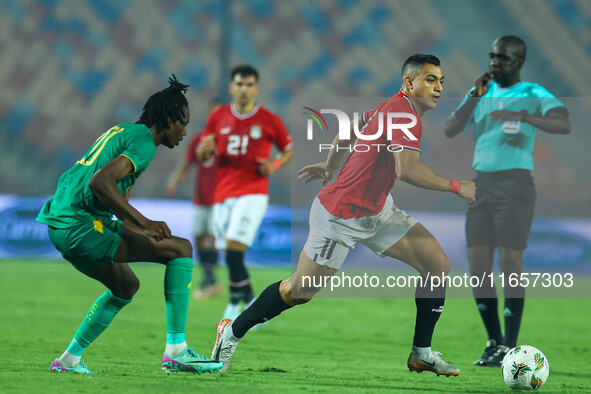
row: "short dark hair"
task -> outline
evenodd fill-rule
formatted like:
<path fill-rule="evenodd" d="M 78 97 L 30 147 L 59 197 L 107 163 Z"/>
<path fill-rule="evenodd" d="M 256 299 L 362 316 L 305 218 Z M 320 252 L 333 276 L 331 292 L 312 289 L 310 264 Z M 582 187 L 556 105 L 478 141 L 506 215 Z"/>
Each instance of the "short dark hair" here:
<path fill-rule="evenodd" d="M 169 122 L 175 123 L 183 118 L 183 108 L 188 108 L 188 103 L 185 94 L 189 86 L 178 81 L 174 73 L 171 78 L 168 80 L 170 86 L 156 93 L 149 97 L 143 108 L 142 114 L 136 124 L 144 124 L 150 128 L 155 124 L 157 132 L 164 130 L 169 126 Z"/>
<path fill-rule="evenodd" d="M 401 73 L 402 77 L 403 76 L 411 72 L 411 70 L 415 68 L 420 67 L 426 64 L 431 64 L 436 66 L 440 66 L 441 62 L 436 56 L 429 54 L 415 54 L 406 59 L 403 65 Z"/>
<path fill-rule="evenodd" d="M 233 68 L 231 72 L 230 79 L 230 80 L 234 80 L 235 75 L 239 75 L 243 77 L 254 76 L 255 80 L 258 81 L 258 71 L 253 67 L 249 65 L 244 64 L 242 65 L 238 65 Z"/>
<path fill-rule="evenodd" d="M 516 36 L 512 35 L 505 35 L 507 36 L 503 36 L 499 37 L 496 41 L 501 41 L 507 44 L 515 47 L 517 51 L 516 51 L 519 56 L 521 56 L 521 60 L 525 60 L 527 51 L 526 43 L 520 38 Z"/>

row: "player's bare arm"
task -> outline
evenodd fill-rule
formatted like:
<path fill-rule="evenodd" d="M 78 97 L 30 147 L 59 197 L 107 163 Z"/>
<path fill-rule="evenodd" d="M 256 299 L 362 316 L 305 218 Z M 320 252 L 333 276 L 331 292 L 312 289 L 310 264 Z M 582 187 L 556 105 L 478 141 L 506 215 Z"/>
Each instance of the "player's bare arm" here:
<path fill-rule="evenodd" d="M 451 138 L 463 131 L 474 109 L 478 103 L 478 99 L 488 92 L 488 83 L 493 79 L 493 73 L 487 72 L 480 76 L 475 82 L 474 89 L 472 93 L 472 98 L 468 99 L 463 105 L 459 107 L 455 113 L 451 115 L 446 119 L 444 132 L 447 137 Z"/>
<path fill-rule="evenodd" d="M 406 149 L 399 152 L 394 152 L 396 173 L 398 179 L 417 187 L 440 191 L 448 191 L 450 187 L 450 179 L 439 175 L 426 165 L 419 161 L 420 152 L 414 150 Z M 462 181 L 460 184 L 460 189 L 457 195 L 470 201 L 475 202 L 475 184 L 471 181 Z"/>
<path fill-rule="evenodd" d="M 167 181 L 165 185 L 165 193 L 167 197 L 172 197 L 179 185 L 187 176 L 189 172 L 190 168 L 190 164 L 182 162 L 178 168 L 173 172 Z"/>
<path fill-rule="evenodd" d="M 129 159 L 124 156 L 119 156 L 110 162 L 100 170 L 94 174 L 89 183 L 89 187 L 104 204 L 112 208 L 116 213 L 118 218 L 124 220 L 128 220 L 142 228 L 146 235 L 159 241 L 160 240 L 171 237 L 171 231 L 165 222 L 152 221 L 146 218 L 130 204 L 126 200 L 117 187 L 117 183 L 133 171 L 133 165 Z"/>
<path fill-rule="evenodd" d="M 500 110 L 489 113 L 489 118 L 494 121 L 516 121 L 525 122 L 530 124 L 541 130 L 551 134 L 569 134 L 571 130 L 571 125 L 568 117 L 568 113 L 564 107 L 551 109 L 545 116 L 531 115 L 524 111 L 523 112 L 519 112 L 504 110 Z"/>
<path fill-rule="evenodd" d="M 350 128 L 350 139 L 340 139 L 338 133 L 332 141 L 332 147 L 329 152 L 326 161 L 321 163 L 305 166 L 297 172 L 299 180 L 304 179 L 304 184 L 317 179 L 323 179 L 323 186 L 327 184 L 335 175 L 341 163 L 346 151 L 355 143 L 357 138 L 354 132 L 354 121 L 351 121 Z M 361 130 L 364 124 L 362 118 L 359 116 L 358 126 L 358 130 Z"/>
<path fill-rule="evenodd" d="M 216 145 L 215 142 L 215 135 L 211 134 L 203 138 L 202 142 L 199 145 L 197 149 L 197 160 L 201 162 L 207 161 L 215 152 Z"/>
<path fill-rule="evenodd" d="M 280 153 L 274 160 L 270 160 L 263 158 L 258 158 L 257 161 L 259 166 L 258 173 L 262 176 L 267 178 L 271 176 L 278 170 L 286 164 L 290 162 L 292 158 L 293 154 L 293 148 Z"/>

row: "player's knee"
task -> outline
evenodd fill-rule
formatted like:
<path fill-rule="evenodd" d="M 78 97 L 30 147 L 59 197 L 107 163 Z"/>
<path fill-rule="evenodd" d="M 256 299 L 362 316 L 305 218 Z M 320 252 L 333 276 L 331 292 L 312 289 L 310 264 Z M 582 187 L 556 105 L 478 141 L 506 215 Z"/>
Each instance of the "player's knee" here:
<path fill-rule="evenodd" d="M 116 287 L 111 289 L 111 292 L 116 296 L 120 298 L 128 300 L 132 298 L 136 294 L 139 289 L 140 285 L 140 281 L 136 276 L 127 278 L 123 281 Z"/>
<path fill-rule="evenodd" d="M 426 268 L 428 267 L 428 271 L 433 275 L 448 274 L 450 270 L 451 265 L 449 260 L 446 255 L 442 252 L 440 253 L 429 261 L 429 264 L 425 264 Z"/>
<path fill-rule="evenodd" d="M 129 286 L 128 284 L 129 297 L 125 299 L 130 299 L 136 294 L 140 287 L 140 282 L 138 278 L 136 277 L 135 276 L 134 280 L 130 281 Z"/>
<path fill-rule="evenodd" d="M 192 258 L 193 254 L 193 248 L 191 243 L 188 239 L 178 238 L 175 247 L 177 255 L 175 258 L 186 257 Z"/>

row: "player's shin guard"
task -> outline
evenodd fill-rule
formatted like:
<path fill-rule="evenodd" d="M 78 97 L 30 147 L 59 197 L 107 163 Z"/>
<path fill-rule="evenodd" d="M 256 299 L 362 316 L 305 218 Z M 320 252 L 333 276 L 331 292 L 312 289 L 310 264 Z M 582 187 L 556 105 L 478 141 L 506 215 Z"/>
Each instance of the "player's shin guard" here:
<path fill-rule="evenodd" d="M 244 264 L 244 253 L 234 250 L 228 250 L 226 253 L 226 262 L 229 270 L 230 282 L 230 302 L 233 304 L 237 304 L 241 301 L 247 303 L 251 301 L 253 297 L 253 292 L 251 287 L 248 273 Z"/>
<path fill-rule="evenodd" d="M 524 298 L 505 298 L 505 305 L 504 315 L 505 319 L 505 339 L 504 344 L 510 348 L 512 348 L 516 346 L 523 311 L 524 305 Z"/>
<path fill-rule="evenodd" d="M 115 316 L 123 307 L 131 302 L 131 299 L 128 300 L 117 297 L 112 294 L 111 290 L 106 290 L 95 302 L 89 310 L 74 336 L 75 341 L 83 348 L 88 347 L 107 327 L 111 322 Z M 80 353 L 79 348 L 77 353 Z"/>
<path fill-rule="evenodd" d="M 415 294 L 415 301 L 417 309 L 413 346 L 420 347 L 430 347 L 434 328 L 443 310 L 446 289 L 444 286 L 434 287 L 432 291 L 429 283 L 424 286 L 417 287 Z"/>
<path fill-rule="evenodd" d="M 164 287 L 166 310 L 167 336 L 167 343 L 172 344 L 184 343 L 185 339 L 185 330 L 188 308 L 190 289 L 192 280 L 193 260 L 187 257 L 170 260 L 167 264 L 164 281 Z"/>
<path fill-rule="evenodd" d="M 290 308 L 281 297 L 279 290 L 279 286 L 281 282 L 277 282 L 268 286 L 253 303 L 250 307 L 245 310 L 232 324 L 232 329 L 233 333 L 236 338 L 242 338 L 248 330 L 257 324 L 267 321 L 277 316 L 286 310 Z"/>
<path fill-rule="evenodd" d="M 489 340 L 495 340 L 496 344 L 502 344 L 503 340 L 498 312 L 498 299 L 496 298 L 476 298 L 476 303 L 487 332 Z"/>

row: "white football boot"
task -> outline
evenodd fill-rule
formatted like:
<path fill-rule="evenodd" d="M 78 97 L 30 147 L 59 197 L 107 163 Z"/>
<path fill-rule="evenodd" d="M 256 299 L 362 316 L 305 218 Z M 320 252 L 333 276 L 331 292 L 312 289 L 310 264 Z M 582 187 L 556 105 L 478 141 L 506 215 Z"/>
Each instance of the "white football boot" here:
<path fill-rule="evenodd" d="M 411 353 L 409 356 L 407 364 L 410 372 L 416 371 L 418 373 L 425 371 L 434 372 L 437 376 L 442 375 L 449 377 L 450 376 L 456 376 L 460 374 L 460 370 L 456 367 L 442 360 L 440 352 L 432 351 L 420 356 L 416 356 Z"/>
<path fill-rule="evenodd" d="M 212 360 L 215 360 L 223 363 L 223 367 L 218 371 L 221 373 L 225 373 L 228 369 L 230 361 L 234 353 L 240 339 L 234 337 L 231 328 L 232 321 L 229 319 L 223 319 L 217 323 L 217 331 L 215 343 L 211 355 Z"/>

